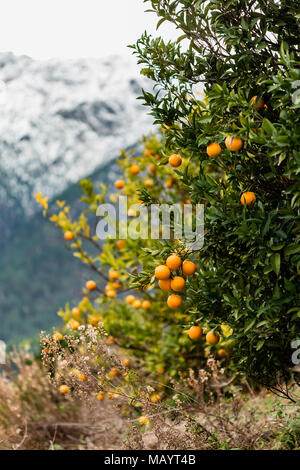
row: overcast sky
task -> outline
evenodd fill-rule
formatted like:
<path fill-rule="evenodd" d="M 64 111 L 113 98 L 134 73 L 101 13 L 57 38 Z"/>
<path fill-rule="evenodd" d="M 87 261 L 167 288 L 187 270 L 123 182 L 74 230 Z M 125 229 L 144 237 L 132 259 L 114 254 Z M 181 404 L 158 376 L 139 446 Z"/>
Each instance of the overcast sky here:
<path fill-rule="evenodd" d="M 11 51 L 17 54 L 25 54 L 38 59 L 44 59 L 56 57 L 65 58 L 90 57 L 102 57 L 112 54 L 131 55 L 130 50 L 125 46 L 135 42 L 145 29 L 151 33 L 161 35 L 166 39 L 173 39 L 181 35 L 172 26 L 164 23 L 157 33 L 155 31 L 157 20 L 156 15 L 144 12 L 150 4 L 144 4 L 142 0 L 1 0 L 0 31 L 0 51 Z"/>

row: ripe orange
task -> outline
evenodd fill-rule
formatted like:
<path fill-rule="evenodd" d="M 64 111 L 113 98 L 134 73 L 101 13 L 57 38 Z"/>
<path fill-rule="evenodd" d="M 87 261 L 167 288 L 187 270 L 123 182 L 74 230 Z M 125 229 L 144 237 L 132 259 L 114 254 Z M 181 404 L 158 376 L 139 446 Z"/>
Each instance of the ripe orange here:
<path fill-rule="evenodd" d="M 169 180 L 165 183 L 165 187 L 168 189 L 172 188 L 173 185 L 173 181 L 171 180 Z"/>
<path fill-rule="evenodd" d="M 78 307 L 74 307 L 72 310 L 72 315 L 77 316 L 81 315 L 80 314 L 80 311 Z"/>
<path fill-rule="evenodd" d="M 153 180 L 149 179 L 145 180 L 145 185 L 149 187 L 153 187 L 154 183 Z"/>
<path fill-rule="evenodd" d="M 132 307 L 135 309 L 137 309 L 141 308 L 142 304 L 142 302 L 138 299 L 136 300 L 132 303 Z"/>
<path fill-rule="evenodd" d="M 149 300 L 145 300 L 144 302 L 143 300 L 142 306 L 145 310 L 146 308 L 146 310 L 151 308 L 151 302 Z"/>
<path fill-rule="evenodd" d="M 182 298 L 179 296 L 175 294 L 172 294 L 168 297 L 167 302 L 168 307 L 174 310 L 175 310 L 181 306 L 182 302 Z"/>
<path fill-rule="evenodd" d="M 97 395 L 97 400 L 102 401 L 103 401 L 105 397 L 104 398 L 104 394 L 100 393 Z"/>
<path fill-rule="evenodd" d="M 90 291 L 92 291 L 96 289 L 96 282 L 94 280 L 90 280 L 86 282 L 86 288 Z"/>
<path fill-rule="evenodd" d="M 113 336 L 109 336 L 107 340 L 107 342 L 110 346 L 111 345 L 115 344 L 115 340 Z"/>
<path fill-rule="evenodd" d="M 62 340 L 63 339 L 63 335 L 59 332 L 55 332 L 52 337 L 54 341 L 57 341 L 58 342 Z"/>
<path fill-rule="evenodd" d="M 182 160 L 180 156 L 175 154 L 174 154 L 169 157 L 169 162 L 170 166 L 174 167 L 175 168 L 179 167 L 182 163 Z"/>
<path fill-rule="evenodd" d="M 61 385 L 59 388 L 60 393 L 65 394 L 69 393 L 70 391 L 69 387 L 66 385 Z"/>
<path fill-rule="evenodd" d="M 217 345 L 220 340 L 220 336 L 218 332 L 213 333 L 213 331 L 210 331 L 210 332 L 206 334 L 206 339 L 207 343 L 208 343 L 212 345 Z"/>
<path fill-rule="evenodd" d="M 221 153 L 222 150 L 220 145 L 217 143 L 213 143 L 209 145 L 208 145 L 206 150 L 208 155 L 212 158 L 216 157 L 217 156 Z"/>
<path fill-rule="evenodd" d="M 123 361 L 124 368 L 125 367 L 130 367 L 131 363 L 131 360 L 129 358 L 125 358 Z"/>
<path fill-rule="evenodd" d="M 125 184 L 126 183 L 122 180 L 116 180 L 115 183 L 115 187 L 116 189 L 120 189 L 124 188 Z"/>
<path fill-rule="evenodd" d="M 165 291 L 170 291 L 171 289 L 171 279 L 168 279 L 164 280 L 159 280 L 158 284 L 161 289 Z"/>
<path fill-rule="evenodd" d="M 246 192 L 242 194 L 241 198 L 241 202 L 244 207 L 246 203 L 247 207 L 248 206 L 254 201 L 256 200 L 256 197 L 254 193 L 252 192 Z"/>
<path fill-rule="evenodd" d="M 116 243 L 117 250 L 118 249 L 120 250 L 126 246 L 126 241 L 124 240 L 118 240 Z"/>
<path fill-rule="evenodd" d="M 156 402 L 160 400 L 160 395 L 158 394 L 153 394 L 151 397 L 151 402 L 154 403 L 158 403 Z"/>
<path fill-rule="evenodd" d="M 109 272 L 109 279 L 112 281 L 117 279 L 119 275 L 118 271 L 113 269 L 110 269 Z"/>
<path fill-rule="evenodd" d="M 109 375 L 112 377 L 114 377 L 118 375 L 119 373 L 118 369 L 117 368 L 113 368 L 109 371 Z"/>
<path fill-rule="evenodd" d="M 125 300 L 128 304 L 132 304 L 135 300 L 135 297 L 132 295 L 128 295 L 125 299 Z"/>
<path fill-rule="evenodd" d="M 156 171 L 156 167 L 153 163 L 152 165 L 149 165 L 148 170 L 150 173 L 155 173 Z"/>
<path fill-rule="evenodd" d="M 80 374 L 78 377 L 79 380 L 82 381 L 86 381 L 87 379 L 85 374 Z"/>
<path fill-rule="evenodd" d="M 88 322 L 90 324 L 94 326 L 96 326 L 99 321 L 99 318 L 97 316 L 93 315 L 89 317 Z"/>
<path fill-rule="evenodd" d="M 251 101 L 251 102 L 257 111 L 258 110 L 259 110 L 263 108 L 264 106 L 264 102 L 263 98 L 260 98 L 260 99 L 256 105 L 257 99 L 258 97 L 257 96 L 253 96 L 250 101 Z"/>
<path fill-rule="evenodd" d="M 182 267 L 183 274 L 187 276 L 193 275 L 196 271 L 196 267 L 195 263 L 186 260 L 186 261 L 183 262 Z"/>
<path fill-rule="evenodd" d="M 146 149 L 145 151 L 145 155 L 146 157 L 150 157 L 153 153 L 154 152 L 150 149 Z"/>
<path fill-rule="evenodd" d="M 228 135 L 225 140 L 225 144 L 227 148 L 231 151 L 238 151 L 242 146 L 242 139 L 239 137 L 233 137 L 229 135 Z"/>
<path fill-rule="evenodd" d="M 70 231 L 67 231 L 64 233 L 64 237 L 66 241 L 70 241 L 74 238 L 74 234 Z"/>
<path fill-rule="evenodd" d="M 140 424 L 142 425 L 146 425 L 149 421 L 149 419 L 145 416 L 140 416 L 139 421 Z"/>
<path fill-rule="evenodd" d="M 155 268 L 155 277 L 160 280 L 165 280 L 169 279 L 170 275 L 170 270 L 168 266 L 164 265 L 160 265 Z"/>
<path fill-rule="evenodd" d="M 135 164 L 131 166 L 130 169 L 130 173 L 133 175 L 137 175 L 140 171 L 140 169 L 138 165 Z"/>
<path fill-rule="evenodd" d="M 189 338 L 193 340 L 197 340 L 201 338 L 203 333 L 203 331 L 201 327 L 197 326 L 193 326 L 189 329 L 188 334 Z"/>
<path fill-rule="evenodd" d="M 167 258 L 166 263 L 167 267 L 171 269 L 172 270 L 178 270 L 181 265 L 181 257 L 176 254 L 172 254 Z"/>
<path fill-rule="evenodd" d="M 77 320 L 73 319 L 71 319 L 69 323 L 69 325 L 73 330 L 77 330 L 79 328 L 80 324 Z"/>
<path fill-rule="evenodd" d="M 111 299 L 116 297 L 116 292 L 113 290 L 109 290 L 106 292 L 106 296 L 109 298 L 111 298 Z"/>
<path fill-rule="evenodd" d="M 226 350 L 221 348 L 221 349 L 218 350 L 218 356 L 221 358 L 223 358 L 227 356 L 227 352 Z"/>
<path fill-rule="evenodd" d="M 112 285 L 113 289 L 119 290 L 122 286 L 120 282 L 118 281 L 114 281 Z"/>
<path fill-rule="evenodd" d="M 179 276 L 175 276 L 171 281 L 171 289 L 176 292 L 180 292 L 184 289 L 185 285 L 185 281 L 183 277 Z"/>
<path fill-rule="evenodd" d="M 156 372 L 160 375 L 164 374 L 165 370 L 163 365 L 158 365 L 156 369 Z"/>

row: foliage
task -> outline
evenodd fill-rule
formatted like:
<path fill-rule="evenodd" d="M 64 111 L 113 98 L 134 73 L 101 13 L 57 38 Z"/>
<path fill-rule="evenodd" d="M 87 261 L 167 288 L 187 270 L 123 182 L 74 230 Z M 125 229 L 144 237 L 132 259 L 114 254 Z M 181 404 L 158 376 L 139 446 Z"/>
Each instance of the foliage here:
<path fill-rule="evenodd" d="M 50 217 L 63 231 L 71 233 L 70 245 L 75 255 L 91 268 L 97 279 L 97 288 L 91 292 L 86 289 L 77 311 L 67 306 L 60 313 L 69 328 L 77 329 L 80 323 L 101 323 L 120 347 L 130 349 L 151 374 L 162 375 L 162 382 L 179 375 L 179 371 L 198 366 L 210 352 L 216 355 L 225 348 L 225 360 L 237 371 L 288 396 L 288 389 L 280 387 L 292 378 L 291 343 L 299 334 L 299 284 L 300 260 L 299 237 L 299 102 L 296 88 L 299 84 L 299 62 L 297 42 L 299 31 L 297 2 L 278 2 L 229 0 L 220 2 L 199 0 L 146 0 L 159 18 L 158 26 L 164 21 L 171 21 L 183 33 L 176 43 L 166 43 L 161 39 L 152 39 L 146 32 L 133 48 L 143 68 L 142 73 L 155 82 L 155 92 L 143 92 L 143 103 L 150 107 L 155 123 L 161 126 L 161 135 L 144 140 L 144 148 L 139 156 L 123 153 L 120 161 L 125 181 L 121 194 L 126 195 L 130 203 L 139 203 L 142 210 L 152 204 L 191 203 L 205 205 L 205 243 L 200 251 L 191 253 L 186 249 L 187 239 L 174 237 L 175 220 L 172 224 L 172 239 L 151 240 L 147 238 L 128 239 L 120 250 L 115 240 L 107 239 L 101 254 L 94 228 L 97 206 L 105 201 L 118 202 L 118 194 L 107 194 L 104 186 L 97 191 L 87 179 L 81 183 L 87 208 L 76 220 L 70 217 L 69 207 L 58 201 L 59 211 Z M 179 294 L 184 303 L 174 313 L 166 304 L 166 293 L 156 287 L 154 275 L 155 266 L 166 263 L 167 256 L 175 252 L 182 260 L 193 260 L 197 266 L 196 274 L 185 278 L 185 290 Z M 221 335 L 221 343 L 210 346 L 202 339 L 196 342 L 189 339 L 187 332 L 192 325 L 200 325 L 206 334 L 211 330 Z M 129 288 L 138 289 L 138 302 L 130 304 L 123 299 Z M 182 157 L 182 165 L 176 169 L 167 166 L 169 156 L 175 153 Z M 220 150 L 214 157 L 208 156 L 207 146 L 212 143 L 220 144 Z M 249 204 L 243 196 L 249 191 L 253 201 Z M 138 221 L 137 213 L 130 210 L 127 215 Z M 143 300 L 150 300 L 150 308 L 143 308 Z M 110 269 L 115 270 L 117 279 L 110 278 Z M 200 83 L 203 94 L 198 93 Z M 184 39 L 185 49 L 180 44 Z"/>
<path fill-rule="evenodd" d="M 198 171 L 181 171 L 178 175 L 179 184 L 188 191 L 192 204 L 205 203 L 205 243 L 200 255 L 197 287 L 187 290 L 187 297 L 196 308 L 191 320 L 210 323 L 215 329 L 225 322 L 233 329 L 235 344 L 233 349 L 234 361 L 240 371 L 268 385 L 276 383 L 278 374 L 287 381 L 290 375 L 291 359 L 290 342 L 299 335 L 299 272 L 300 260 L 299 237 L 299 97 L 299 56 L 298 52 L 299 22 L 299 2 L 248 1 L 234 0 L 223 1 L 145 0 L 160 18 L 158 25 L 167 20 L 184 33 L 175 44 L 151 38 L 146 32 L 133 48 L 145 75 L 155 81 L 156 93 L 144 92 L 143 101 L 149 106 L 157 124 L 166 125 L 166 151 L 189 155 L 189 164 L 194 164 Z M 221 144 L 227 135 L 240 137 L 244 144 L 238 153 L 222 147 L 222 153 L 212 160 L 206 153 L 206 146 L 212 142 Z M 241 194 L 247 191 L 255 192 L 256 203 L 244 208 L 240 202 Z M 201 82 L 205 100 L 195 93 Z M 182 51 L 179 43 L 184 39 L 187 47 Z M 219 179 L 207 171 L 211 165 Z"/>
<path fill-rule="evenodd" d="M 166 303 L 166 293 L 162 292 L 154 283 L 153 274 L 158 254 L 166 256 L 174 250 L 174 241 L 164 241 L 162 250 L 160 240 L 142 239 L 127 239 L 124 247 L 118 248 L 119 240 L 109 239 L 101 247 L 97 237 L 92 231 L 96 224 L 95 213 L 99 204 L 107 202 L 118 202 L 119 193 L 108 193 L 105 187 L 101 185 L 98 192 L 89 180 L 85 180 L 80 183 L 84 194 L 81 200 L 87 207 L 76 219 L 70 216 L 70 207 L 62 201 L 57 202 L 58 213 L 50 213 L 50 219 L 66 233 L 70 231 L 75 237 L 68 243 L 75 256 L 91 269 L 92 277 L 96 280 L 97 288 L 91 292 L 84 288 L 81 301 L 76 304 L 72 302 L 58 312 L 66 324 L 67 329 L 72 330 L 74 320 L 82 324 L 97 324 L 100 320 L 109 334 L 114 338 L 114 342 L 138 359 L 147 370 L 163 381 L 178 374 L 178 370 L 183 370 L 200 363 L 209 354 L 202 341 L 200 349 L 187 336 L 189 313 L 181 311 L 171 313 Z M 119 162 L 126 178 L 126 185 L 122 192 L 128 199 L 128 206 L 141 202 L 141 198 L 150 197 L 151 201 L 156 200 L 163 194 L 172 201 L 177 201 L 179 193 L 183 203 L 188 195 L 184 190 L 180 189 L 173 172 L 160 163 L 163 159 L 163 149 L 159 139 L 152 135 L 149 139 L 144 138 L 143 153 L 137 157 L 137 152 L 123 153 Z M 141 171 L 138 176 L 132 176 L 130 170 L 133 164 L 138 164 Z M 127 295 L 134 295 L 137 305 L 129 304 L 126 300 Z M 117 272 L 117 280 L 110 280 L 110 273 L 112 269 Z M 106 295 L 109 290 L 115 293 L 116 297 L 111 299 Z M 128 216 L 128 227 L 137 218 Z M 150 307 L 143 307 L 145 301 L 150 301 Z M 151 197 L 149 191 L 149 179 L 151 183 Z M 225 336 L 230 333 L 224 328 Z M 144 264 L 145 270 L 140 270 Z"/>

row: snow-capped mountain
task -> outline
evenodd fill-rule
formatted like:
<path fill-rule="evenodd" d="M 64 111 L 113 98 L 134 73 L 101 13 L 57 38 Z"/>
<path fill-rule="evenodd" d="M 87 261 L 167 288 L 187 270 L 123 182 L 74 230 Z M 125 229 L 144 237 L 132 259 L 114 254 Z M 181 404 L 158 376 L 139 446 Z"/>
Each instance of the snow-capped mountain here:
<path fill-rule="evenodd" d="M 115 56 L 105 59 L 59 60 L 38 61 L 25 56 L 16 56 L 11 53 L 0 53 L 0 212 L 9 212 L 17 208 L 22 210 L 23 214 L 30 214 L 34 210 L 33 193 L 40 191 L 51 198 L 79 179 L 89 174 L 102 164 L 116 157 L 120 149 L 135 143 L 143 133 L 148 133 L 151 129 L 151 119 L 147 114 L 147 110 L 137 98 L 142 88 L 149 88 L 149 82 L 141 77 L 135 64 L 127 59 Z"/>

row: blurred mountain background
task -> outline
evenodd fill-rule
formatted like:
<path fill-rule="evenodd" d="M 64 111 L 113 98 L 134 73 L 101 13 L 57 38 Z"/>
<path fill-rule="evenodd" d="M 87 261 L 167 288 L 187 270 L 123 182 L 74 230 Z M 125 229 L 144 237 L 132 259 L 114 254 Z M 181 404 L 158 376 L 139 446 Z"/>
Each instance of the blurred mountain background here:
<path fill-rule="evenodd" d="M 96 183 L 100 182 L 110 186 L 118 176 L 118 167 L 115 162 L 120 150 L 135 145 L 142 134 L 151 131 L 151 119 L 138 99 L 142 88 L 149 88 L 149 82 L 139 76 L 137 68 L 130 61 L 118 56 L 101 59 L 64 60 L 56 59 L 38 61 L 25 56 L 16 56 L 11 53 L 0 53 L 0 268 L 0 339 L 10 343 L 34 336 L 42 329 L 47 329 L 60 322 L 55 312 L 70 299 L 76 299 L 80 297 L 83 280 L 82 264 L 71 255 L 63 246 L 61 234 L 42 216 L 33 196 L 37 191 L 53 200 L 60 198 L 73 205 L 81 193 L 77 183 L 80 179 L 89 177 Z"/>

